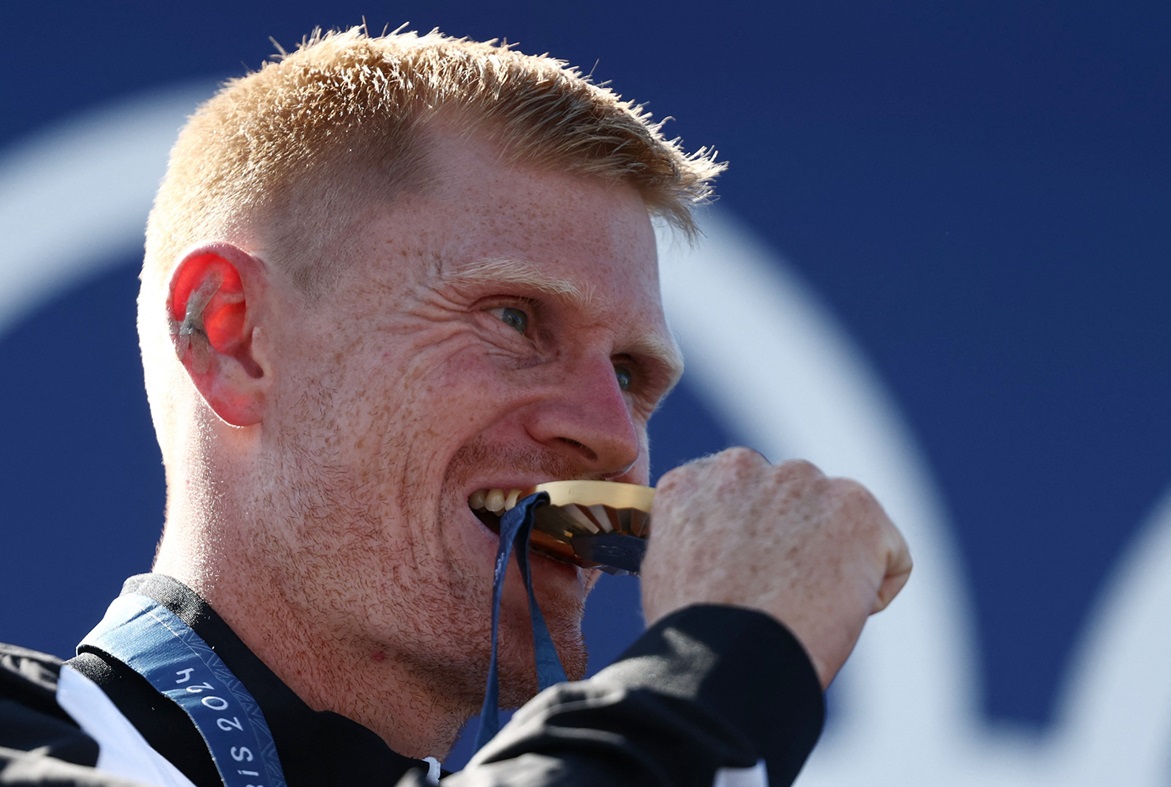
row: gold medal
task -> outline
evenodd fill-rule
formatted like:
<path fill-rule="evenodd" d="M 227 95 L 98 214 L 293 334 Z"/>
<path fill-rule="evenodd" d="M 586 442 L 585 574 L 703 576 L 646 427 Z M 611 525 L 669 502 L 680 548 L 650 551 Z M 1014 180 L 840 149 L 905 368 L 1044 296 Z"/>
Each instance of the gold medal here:
<path fill-rule="evenodd" d="M 636 574 L 644 552 L 650 524 L 650 511 L 655 491 L 651 487 L 607 481 L 572 480 L 543 483 L 533 488 L 534 493 L 544 492 L 549 495 L 550 504 L 535 509 L 533 529 L 530 542 L 532 550 L 588 568 L 600 568 L 611 573 Z"/>

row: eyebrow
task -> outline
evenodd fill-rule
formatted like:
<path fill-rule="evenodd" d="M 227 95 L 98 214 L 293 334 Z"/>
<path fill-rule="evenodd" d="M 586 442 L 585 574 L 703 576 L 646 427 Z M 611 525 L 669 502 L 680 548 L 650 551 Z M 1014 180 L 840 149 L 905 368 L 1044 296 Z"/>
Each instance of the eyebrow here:
<path fill-rule="evenodd" d="M 588 288 L 584 290 L 566 279 L 550 275 L 531 262 L 504 258 L 474 260 L 461 264 L 446 277 L 451 282 L 465 284 L 487 282 L 518 285 L 565 299 L 583 310 L 588 310 L 593 298 L 593 292 Z"/>
<path fill-rule="evenodd" d="M 550 274 L 531 262 L 507 258 L 487 258 L 462 263 L 444 277 L 449 281 L 459 284 L 473 284 L 487 282 L 517 285 L 569 301 L 571 305 L 584 311 L 589 311 L 594 295 L 592 287 L 583 288 L 568 280 Z M 672 379 L 672 385 L 680 378 L 684 368 L 683 357 L 673 337 L 664 337 L 654 333 L 644 333 L 628 343 L 626 353 L 652 359 L 664 367 Z"/>

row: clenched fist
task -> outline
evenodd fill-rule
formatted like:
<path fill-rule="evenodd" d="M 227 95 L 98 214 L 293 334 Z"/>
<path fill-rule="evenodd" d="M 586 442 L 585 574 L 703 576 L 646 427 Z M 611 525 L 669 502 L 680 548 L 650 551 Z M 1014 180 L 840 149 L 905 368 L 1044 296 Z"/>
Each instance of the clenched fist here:
<path fill-rule="evenodd" d="M 658 484 L 652 510 L 654 526 L 641 571 L 643 606 L 648 625 L 674 610 L 693 604 L 718 603 L 758 609 L 783 622 L 805 647 L 824 687 L 828 686 L 852 650 L 869 615 L 886 607 L 906 582 L 913 565 L 905 541 L 873 496 L 862 485 L 848 479 L 828 478 L 808 462 L 794 461 L 773 465 L 752 449 L 735 448 L 685 464 L 664 475 Z"/>

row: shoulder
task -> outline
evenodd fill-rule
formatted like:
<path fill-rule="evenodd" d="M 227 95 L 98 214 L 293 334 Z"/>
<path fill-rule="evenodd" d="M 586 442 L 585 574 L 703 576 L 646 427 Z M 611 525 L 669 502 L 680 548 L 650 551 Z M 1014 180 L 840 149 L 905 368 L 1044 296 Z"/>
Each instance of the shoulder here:
<path fill-rule="evenodd" d="M 0 721 L 7 722 L 11 714 L 19 714 L 23 717 L 44 716 L 71 724 L 70 716 L 56 703 L 56 692 L 62 661 L 57 657 L 18 646 L 0 643 L 0 710 Z"/>
<path fill-rule="evenodd" d="M 91 769 L 96 763 L 99 749 L 97 743 L 83 732 L 57 701 L 57 687 L 63 662 L 57 657 L 17 646 L 0 643 L 0 785 L 47 784 L 82 785 L 103 783 Z"/>

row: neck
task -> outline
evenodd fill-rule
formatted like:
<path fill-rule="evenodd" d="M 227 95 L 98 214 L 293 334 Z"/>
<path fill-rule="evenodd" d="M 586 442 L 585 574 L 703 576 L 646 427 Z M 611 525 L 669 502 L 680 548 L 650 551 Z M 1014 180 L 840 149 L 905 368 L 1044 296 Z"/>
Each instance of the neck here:
<path fill-rule="evenodd" d="M 477 709 L 453 701 L 455 696 L 434 690 L 446 686 L 446 681 L 419 671 L 409 658 L 388 651 L 372 643 L 358 643 L 326 632 L 322 635 L 308 629 L 299 615 L 278 611 L 259 614 L 250 603 L 245 611 L 229 607 L 221 613 L 250 649 L 313 709 L 336 712 L 372 730 L 393 750 L 406 756 L 443 758 L 453 745 L 463 724 Z"/>
<path fill-rule="evenodd" d="M 396 753 L 417 758 L 431 756 L 442 760 L 454 744 L 464 723 L 480 709 L 464 691 L 453 691 L 449 676 L 436 675 L 424 660 L 377 643 L 360 641 L 330 627 L 327 619 L 289 603 L 278 591 L 282 584 L 267 577 L 250 559 L 234 558 L 230 571 L 216 571 L 216 560 L 205 554 L 182 560 L 164 541 L 153 569 L 185 583 L 210 604 L 256 656 L 313 710 L 336 712 L 372 730 Z"/>

